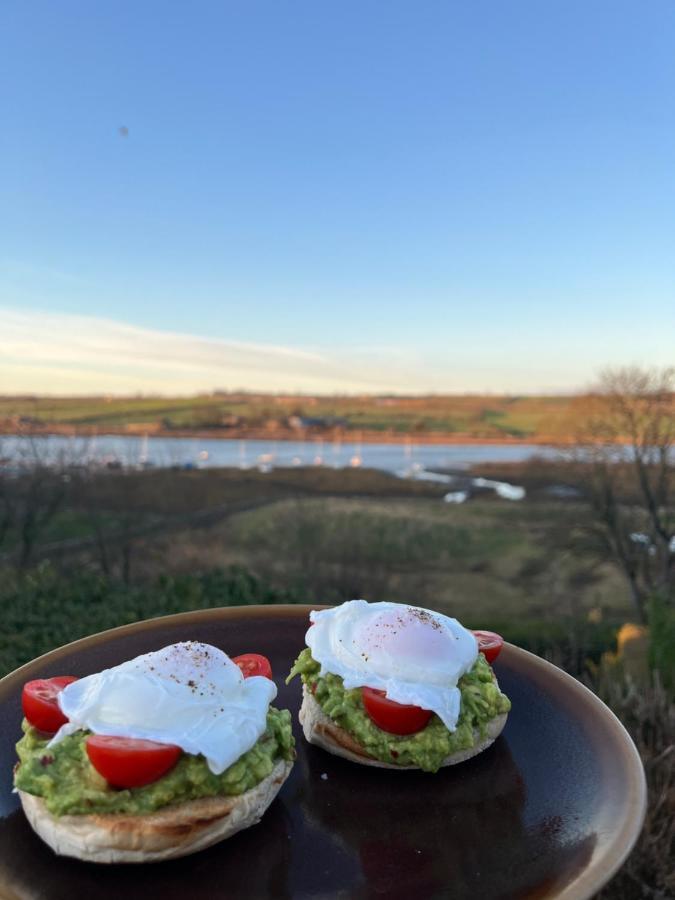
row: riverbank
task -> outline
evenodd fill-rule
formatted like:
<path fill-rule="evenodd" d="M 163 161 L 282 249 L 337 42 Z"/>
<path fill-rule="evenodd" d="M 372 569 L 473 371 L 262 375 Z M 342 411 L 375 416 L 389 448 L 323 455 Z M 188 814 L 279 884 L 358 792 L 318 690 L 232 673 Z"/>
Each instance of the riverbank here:
<path fill-rule="evenodd" d="M 0 436 L 43 437 L 60 436 L 88 439 L 100 437 L 173 438 L 203 440 L 290 442 L 409 445 L 473 445 L 518 446 L 534 445 L 543 446 L 569 446 L 575 442 L 572 436 L 535 435 L 526 437 L 483 435 L 469 432 L 397 432 L 390 430 L 337 429 L 267 429 L 263 428 L 191 429 L 165 429 L 151 425 L 129 425 L 122 427 L 51 425 L 44 427 L 22 427 L 18 429 L 16 422 L 0 423 Z"/>

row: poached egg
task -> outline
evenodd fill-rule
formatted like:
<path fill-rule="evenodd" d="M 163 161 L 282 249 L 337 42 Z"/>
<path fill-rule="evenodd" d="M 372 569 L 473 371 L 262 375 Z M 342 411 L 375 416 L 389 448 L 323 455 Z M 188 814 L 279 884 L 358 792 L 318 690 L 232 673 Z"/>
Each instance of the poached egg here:
<path fill-rule="evenodd" d="M 95 734 L 144 739 L 177 745 L 187 754 L 203 754 L 213 774 L 219 775 L 255 744 L 265 730 L 268 707 L 277 694 L 276 685 L 269 679 L 258 676 L 244 678 L 239 668 L 222 650 L 204 643 L 190 641 L 173 644 L 68 684 L 59 695 L 58 704 L 68 720 L 49 742 L 50 747 L 77 730 L 86 729 Z"/>
<path fill-rule="evenodd" d="M 475 637 L 454 618 L 417 607 L 387 602 L 369 603 L 363 600 L 352 600 L 332 609 L 310 612 L 311 625 L 306 635 L 306 642 L 314 658 L 321 666 L 321 676 L 330 673 L 340 676 L 346 689 L 367 687 L 384 690 L 389 699 L 402 704 L 411 704 L 436 713 L 450 731 L 455 731 L 460 711 L 461 693 L 457 685 L 459 678 L 473 667 L 478 655 L 478 645 Z"/>

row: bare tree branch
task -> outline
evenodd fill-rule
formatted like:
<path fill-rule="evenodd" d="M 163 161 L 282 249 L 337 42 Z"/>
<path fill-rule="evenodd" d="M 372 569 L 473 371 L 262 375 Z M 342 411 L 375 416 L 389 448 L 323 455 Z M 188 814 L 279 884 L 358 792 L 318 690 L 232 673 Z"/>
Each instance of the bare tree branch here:
<path fill-rule="evenodd" d="M 576 436 L 582 459 L 592 464 L 593 474 L 591 488 L 592 504 L 615 559 L 626 579 L 638 617 L 644 621 L 647 598 L 657 591 L 672 597 L 675 566 L 675 519 L 671 502 L 675 435 L 675 369 L 651 370 L 632 367 L 603 371 L 596 387 L 577 404 L 577 414 L 583 423 Z"/>

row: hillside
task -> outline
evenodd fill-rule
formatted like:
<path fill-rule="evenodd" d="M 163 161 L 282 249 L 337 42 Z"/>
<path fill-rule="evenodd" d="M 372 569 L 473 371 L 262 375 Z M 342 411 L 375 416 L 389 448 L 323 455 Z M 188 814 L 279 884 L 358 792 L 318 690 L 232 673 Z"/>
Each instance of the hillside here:
<path fill-rule="evenodd" d="M 161 397 L 0 397 L 0 432 L 88 432 L 172 434 L 206 432 L 213 437 L 258 437 L 291 438 L 308 434 L 358 432 L 364 440 L 400 440 L 411 434 L 417 441 L 466 439 L 492 441 L 511 440 L 566 440 L 574 431 L 574 397 L 494 396 L 442 396 L 408 397 L 392 396 L 324 397 L 237 393 L 216 393 L 211 395 L 175 398 Z"/>

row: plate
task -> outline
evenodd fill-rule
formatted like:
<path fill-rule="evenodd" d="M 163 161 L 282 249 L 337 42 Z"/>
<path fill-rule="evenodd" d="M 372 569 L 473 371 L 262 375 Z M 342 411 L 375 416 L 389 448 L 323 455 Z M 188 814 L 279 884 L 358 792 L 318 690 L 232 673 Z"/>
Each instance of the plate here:
<path fill-rule="evenodd" d="M 230 897 L 259 898 L 457 898 L 590 898 L 614 874 L 631 850 L 643 822 L 646 794 L 642 765 L 631 740 L 617 719 L 592 693 L 557 668 L 507 643 L 494 667 L 501 685 L 514 704 L 504 732 L 492 747 L 474 759 L 434 774 L 369 769 L 335 757 L 305 743 L 296 718 L 302 692 L 299 678 L 287 686 L 282 681 L 303 644 L 310 606 L 270 606 L 214 609 L 144 621 L 89 637 L 48 653 L 0 680 L 0 894 L 7 897 L 118 900 Z M 276 705 L 291 709 L 299 754 L 290 778 L 259 824 L 201 853 L 162 864 L 102 866 L 58 857 L 30 830 L 10 785 L 21 716 L 20 691 L 25 680 L 62 674 L 84 675 L 187 638 L 209 642 L 235 655 L 254 650 L 269 656 L 280 688 Z"/>

